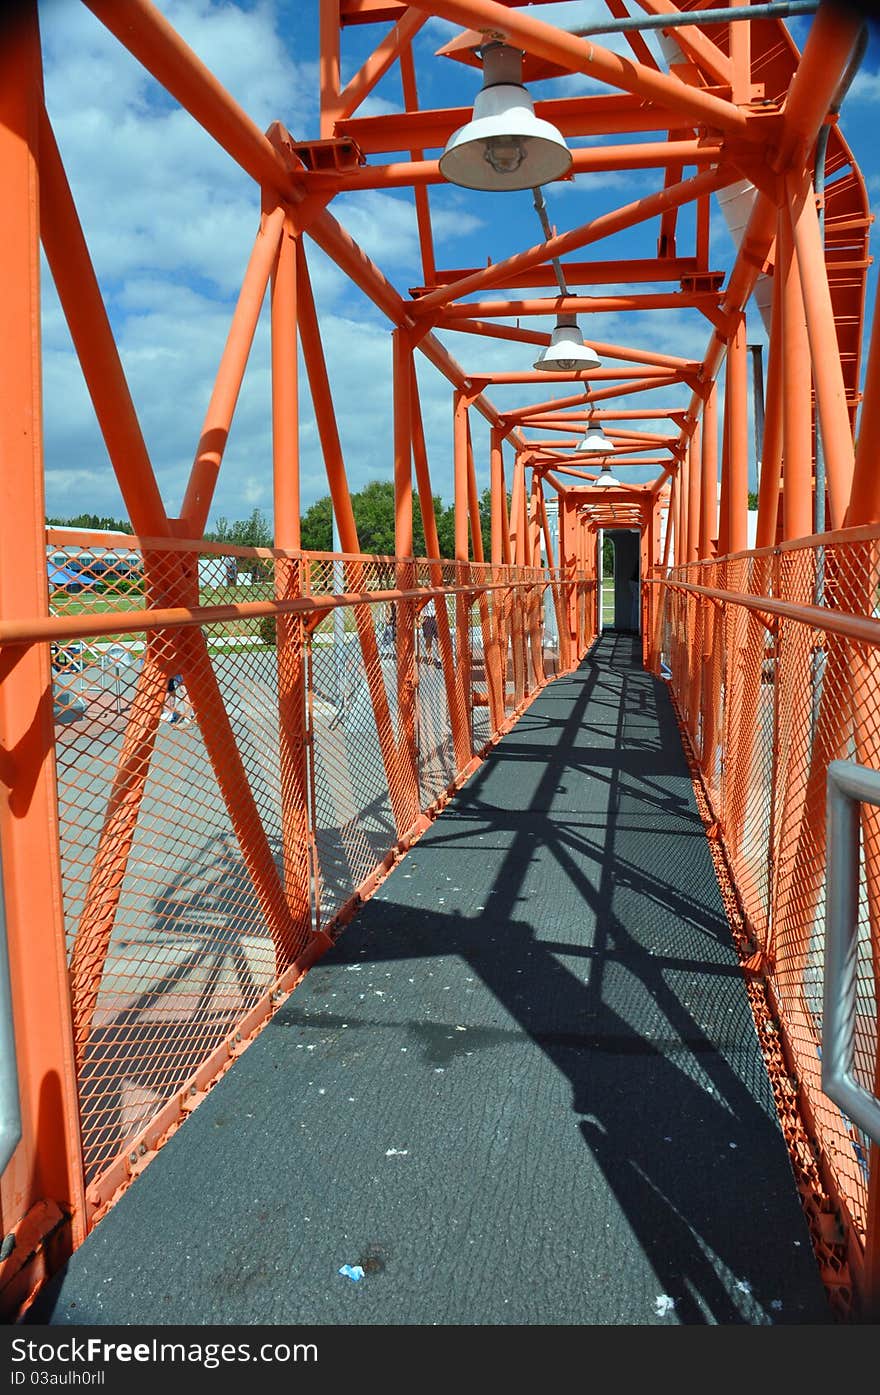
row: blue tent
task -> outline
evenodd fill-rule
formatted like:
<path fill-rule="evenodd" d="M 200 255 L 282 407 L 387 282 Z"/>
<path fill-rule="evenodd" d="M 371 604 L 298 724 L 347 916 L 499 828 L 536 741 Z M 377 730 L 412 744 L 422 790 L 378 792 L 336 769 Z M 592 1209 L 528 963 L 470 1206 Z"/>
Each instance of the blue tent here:
<path fill-rule="evenodd" d="M 48 576 L 50 589 L 63 590 L 67 592 L 74 592 L 92 588 L 100 584 L 98 580 L 90 575 L 59 566 L 50 561 L 48 565 Z"/>

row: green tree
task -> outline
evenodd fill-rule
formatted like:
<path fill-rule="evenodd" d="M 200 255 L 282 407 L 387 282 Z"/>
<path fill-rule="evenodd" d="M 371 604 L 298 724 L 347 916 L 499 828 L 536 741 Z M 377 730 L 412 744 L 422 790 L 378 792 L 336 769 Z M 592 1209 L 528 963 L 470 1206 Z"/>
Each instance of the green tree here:
<path fill-rule="evenodd" d="M 88 529 L 94 531 L 110 531 L 124 533 L 131 533 L 131 523 L 127 520 L 121 520 L 94 514 L 83 513 L 70 518 L 46 517 L 47 526 L 78 528 Z"/>
<path fill-rule="evenodd" d="M 455 541 L 454 510 L 453 506 L 444 506 L 441 501 L 435 500 L 435 512 L 440 556 L 447 558 L 454 558 L 455 552 Z"/>
<path fill-rule="evenodd" d="M 393 481 L 372 481 L 352 496 L 352 505 L 361 551 L 389 556 L 395 554 L 394 487 Z"/>
<path fill-rule="evenodd" d="M 392 481 L 371 481 L 350 497 L 361 550 L 366 553 L 395 556 L 395 522 L 394 485 Z M 326 495 L 314 502 L 303 516 L 301 526 L 302 548 L 307 551 L 332 551 L 332 508 L 330 496 Z M 433 502 L 440 557 L 453 558 L 455 551 L 455 526 L 454 505 L 444 505 L 440 496 L 434 494 Z M 491 490 L 485 489 L 479 499 L 480 526 L 485 559 L 491 556 Z M 426 556 L 428 552 L 418 498 L 413 496 L 413 547 L 415 556 Z M 510 496 L 508 492 L 508 511 L 510 507 Z"/>
<path fill-rule="evenodd" d="M 317 500 L 304 514 L 301 521 L 301 545 L 304 550 L 309 551 L 328 552 L 332 550 L 332 506 L 330 496 L 328 495 Z"/>
<path fill-rule="evenodd" d="M 271 547 L 273 543 L 273 536 L 267 520 L 260 508 L 255 508 L 247 519 L 230 522 L 223 516 L 218 517 L 215 529 L 205 535 L 209 540 L 241 547 Z"/>

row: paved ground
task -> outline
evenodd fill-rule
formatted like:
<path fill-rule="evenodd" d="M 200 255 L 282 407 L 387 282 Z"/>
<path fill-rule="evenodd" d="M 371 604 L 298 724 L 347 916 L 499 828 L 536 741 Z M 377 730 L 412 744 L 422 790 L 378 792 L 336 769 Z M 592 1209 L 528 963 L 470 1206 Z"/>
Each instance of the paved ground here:
<path fill-rule="evenodd" d="M 82 1247 L 33 1314 L 33 1321 L 70 1323 L 525 1324 L 825 1323 L 831 1320 L 816 1270 L 671 710 L 663 685 L 641 671 L 632 637 L 606 635 L 578 672 L 550 686 L 259 1037 Z M 347 1263 L 366 1270 L 359 1283 L 337 1273 Z"/>

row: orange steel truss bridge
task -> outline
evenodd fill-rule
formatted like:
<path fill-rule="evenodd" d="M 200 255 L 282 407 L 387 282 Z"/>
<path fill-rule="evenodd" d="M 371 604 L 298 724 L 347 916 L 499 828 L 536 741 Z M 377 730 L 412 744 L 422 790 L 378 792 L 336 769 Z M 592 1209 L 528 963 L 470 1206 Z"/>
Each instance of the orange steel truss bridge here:
<path fill-rule="evenodd" d="M 880 470 L 880 329 L 861 364 L 870 217 L 866 188 L 837 118 L 865 42 L 861 17 L 830 5 L 607 3 L 607 22 L 570 29 L 513 0 L 318 0 L 320 129 L 259 128 L 150 0 L 84 0 L 86 8 L 253 180 L 255 238 L 203 420 L 192 416 L 193 459 L 182 500 L 162 498 L 45 101 L 36 4 L 5 9 L 0 52 L 0 381 L 0 751 L 2 867 L 2 1312 L 20 1317 L 155 1177 L 233 1079 L 388 889 L 399 885 L 479 784 L 588 675 L 616 674 L 612 635 L 632 637 L 628 690 L 672 706 L 700 838 L 727 920 L 736 981 L 751 1015 L 809 1254 L 834 1317 L 865 1318 L 880 1302 L 880 1061 L 876 1020 L 880 971 Z M 393 412 L 386 434 L 395 505 L 395 555 L 366 555 L 359 539 L 313 285 L 316 246 L 388 320 Z M 130 536 L 45 528 L 40 328 L 40 253 L 52 277 L 131 526 Z M 263 302 L 270 321 L 274 547 L 244 549 L 204 538 Z M 476 190 L 484 179 L 534 205 L 536 242 L 481 266 L 444 267 L 431 201 L 444 181 Z M 332 213 L 339 193 L 410 190 L 424 284 L 400 289 Z M 450 386 L 455 555 L 441 556 L 417 363 Z M 334 553 L 301 550 L 299 399 L 309 393 L 337 531 Z M 655 171 L 656 190 L 583 222 L 577 198 L 553 199 L 559 180 L 617 171 Z M 641 312 L 685 309 L 705 321 L 706 353 L 688 360 L 639 332 Z M 602 537 L 635 539 L 627 618 L 603 616 Z M 426 105 L 453 63 L 467 64 L 484 110 Z M 756 517 L 749 526 L 750 374 L 758 366 L 762 422 Z M 632 311 L 633 344 L 601 343 L 590 334 L 593 314 Z M 759 306 L 770 345 L 765 367 L 748 359 L 747 304 Z M 414 40 L 432 18 L 450 22 L 454 36 L 416 64 Z M 713 266 L 710 232 L 725 213 L 735 248 L 728 271 Z M 341 76 L 352 32 L 375 45 L 347 82 Z M 188 719 L 166 723 L 171 676 L 184 678 Z M 490 550 L 484 552 L 478 477 L 491 479 Z M 467 373 L 446 346 L 453 330 L 480 361 Z M 362 106 L 381 84 L 398 109 L 368 116 Z M 526 126 L 513 136 L 501 129 L 513 91 Z M 616 236 L 643 234 L 643 256 L 621 259 Z M 784 23 L 799 11 L 810 17 L 802 53 Z M 552 95 L 530 105 L 521 88 L 547 80 Z M 773 1249 L 773 1216 L 761 1221 L 758 1248 Z M 523 371 L 501 370 L 513 346 L 522 348 Z M 414 556 L 414 519 L 420 517 L 427 556 Z M 739 1198 L 744 1227 L 758 1198 Z"/>

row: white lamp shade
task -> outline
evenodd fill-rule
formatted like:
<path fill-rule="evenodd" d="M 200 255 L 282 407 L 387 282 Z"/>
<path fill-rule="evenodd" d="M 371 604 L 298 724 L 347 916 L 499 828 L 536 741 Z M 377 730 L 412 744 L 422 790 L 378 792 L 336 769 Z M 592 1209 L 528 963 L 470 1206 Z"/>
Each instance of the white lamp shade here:
<path fill-rule="evenodd" d="M 560 372 L 577 372 L 599 367 L 602 362 L 593 349 L 584 342 L 575 317 L 558 317 L 556 326 L 552 332 L 550 345 L 539 355 L 533 366 L 538 370 Z"/>
<path fill-rule="evenodd" d="M 613 486 L 619 487 L 622 482 L 613 476 L 609 465 L 604 465 L 601 470 L 599 476 L 592 483 L 592 488 Z"/>
<path fill-rule="evenodd" d="M 484 86 L 475 100 L 472 120 L 452 134 L 438 164 L 444 179 L 463 187 L 489 191 L 534 188 L 561 177 L 572 167 L 572 157 L 560 132 L 550 123 L 535 116 L 533 100 L 521 82 L 522 53 L 508 45 L 494 42 L 483 48 Z"/>
<path fill-rule="evenodd" d="M 576 448 L 579 453 L 600 453 L 605 454 L 613 449 L 613 445 L 600 426 L 591 426 Z"/>

